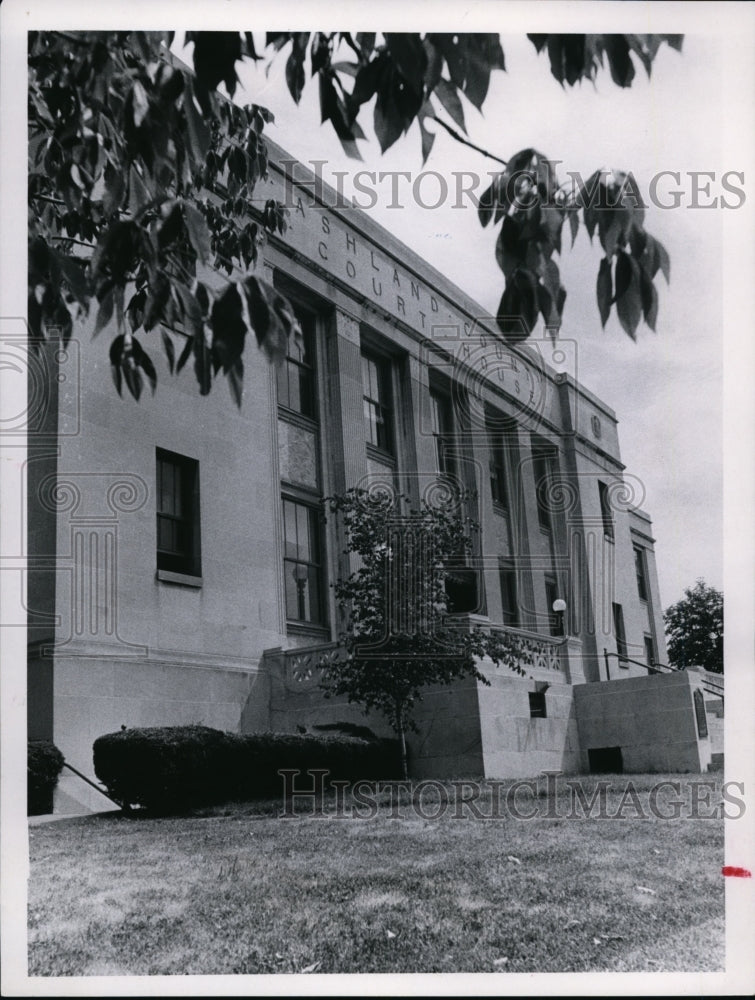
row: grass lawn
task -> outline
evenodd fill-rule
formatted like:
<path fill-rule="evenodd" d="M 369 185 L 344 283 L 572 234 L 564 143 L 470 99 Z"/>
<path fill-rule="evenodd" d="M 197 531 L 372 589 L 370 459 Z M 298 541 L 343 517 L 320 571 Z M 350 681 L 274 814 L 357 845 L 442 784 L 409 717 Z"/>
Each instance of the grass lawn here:
<path fill-rule="evenodd" d="M 706 783 L 700 802 L 720 803 L 720 776 L 632 776 L 646 818 L 638 818 L 624 791 L 630 776 L 611 777 L 604 810 L 613 817 L 624 800 L 623 818 L 597 818 L 567 819 L 571 807 L 562 785 L 556 798 L 524 792 L 516 799 L 521 812 L 539 810 L 538 818 L 522 821 L 499 808 L 501 818 L 473 819 L 466 806 L 449 808 L 440 820 L 423 819 L 410 808 L 408 794 L 391 808 L 386 792 L 374 819 L 312 818 L 308 804 L 299 805 L 300 818 L 279 818 L 281 803 L 238 804 L 187 817 L 153 818 L 93 817 L 39 825 L 30 829 L 29 975 L 108 975 L 405 972 L 719 971 L 724 969 L 723 819 L 688 818 L 693 783 Z M 648 814 L 648 790 L 664 777 L 681 783 L 682 795 L 669 788 L 657 800 L 668 815 L 674 799 L 685 803 L 680 819 L 660 819 Z M 434 811 L 432 789 L 421 799 L 426 813 Z M 585 776 L 579 780 L 588 795 L 599 779 Z M 488 816 L 493 809 L 489 793 L 477 802 Z M 700 805 L 697 812 L 706 817 L 714 809 Z"/>

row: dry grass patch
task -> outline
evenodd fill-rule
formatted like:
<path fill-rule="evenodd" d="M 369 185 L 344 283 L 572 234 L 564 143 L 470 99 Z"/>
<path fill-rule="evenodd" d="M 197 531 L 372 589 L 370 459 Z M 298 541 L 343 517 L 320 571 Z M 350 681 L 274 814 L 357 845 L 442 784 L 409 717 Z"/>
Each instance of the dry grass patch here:
<path fill-rule="evenodd" d="M 279 818 L 280 802 L 227 808 L 199 816 L 155 819 L 89 818 L 34 827 L 30 832 L 29 962 L 32 975 L 159 974 L 227 974 L 313 971 L 326 973 L 395 972 L 711 971 L 723 968 L 723 819 L 691 818 L 534 818 L 454 819 L 451 811 L 442 819 L 394 818 L 385 802 L 374 819 Z M 609 813 L 616 811 L 625 779 L 615 778 L 608 793 Z M 661 776 L 632 778 L 642 797 Z M 687 803 L 692 783 L 714 779 L 669 776 L 682 784 Z M 720 802 L 720 777 L 709 801 Z M 583 779 L 588 793 L 597 779 Z"/>

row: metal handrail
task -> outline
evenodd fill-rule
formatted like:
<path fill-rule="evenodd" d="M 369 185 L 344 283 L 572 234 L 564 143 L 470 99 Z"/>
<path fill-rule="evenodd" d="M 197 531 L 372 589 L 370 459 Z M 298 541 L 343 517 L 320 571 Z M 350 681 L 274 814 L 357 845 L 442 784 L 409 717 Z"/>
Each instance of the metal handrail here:
<path fill-rule="evenodd" d="M 651 665 L 643 661 L 639 661 L 622 654 L 611 652 L 604 648 L 603 653 L 605 661 L 607 679 L 610 680 L 609 658 L 613 657 L 617 659 L 621 662 L 626 662 L 641 666 L 646 669 L 650 673 L 660 673 L 664 670 L 668 672 L 675 672 L 675 668 L 668 665 L 655 661 Z"/>
<path fill-rule="evenodd" d="M 128 804 L 122 802 L 114 798 L 110 793 L 83 774 L 65 760 L 62 765 L 72 771 L 73 773 L 111 801 L 125 812 L 129 811 Z"/>
<path fill-rule="evenodd" d="M 618 653 L 610 652 L 604 648 L 603 653 L 605 661 L 607 679 L 610 680 L 609 657 L 617 658 L 621 662 L 626 662 L 641 666 L 650 673 L 675 672 L 680 672 L 678 668 L 656 661 L 651 664 L 636 660 Z M 724 696 L 723 691 L 709 682 L 707 678 L 701 677 L 701 686 L 706 692 L 711 694 L 724 700 Z"/>

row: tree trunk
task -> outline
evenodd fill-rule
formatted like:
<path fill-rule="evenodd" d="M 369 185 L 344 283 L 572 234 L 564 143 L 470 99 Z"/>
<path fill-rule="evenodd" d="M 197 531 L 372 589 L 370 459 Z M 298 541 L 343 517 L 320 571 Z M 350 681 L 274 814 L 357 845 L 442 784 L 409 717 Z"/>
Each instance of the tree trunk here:
<path fill-rule="evenodd" d="M 396 730 L 399 741 L 401 758 L 402 778 L 408 781 L 408 767 L 407 750 L 402 706 L 397 701 L 395 711 Z"/>

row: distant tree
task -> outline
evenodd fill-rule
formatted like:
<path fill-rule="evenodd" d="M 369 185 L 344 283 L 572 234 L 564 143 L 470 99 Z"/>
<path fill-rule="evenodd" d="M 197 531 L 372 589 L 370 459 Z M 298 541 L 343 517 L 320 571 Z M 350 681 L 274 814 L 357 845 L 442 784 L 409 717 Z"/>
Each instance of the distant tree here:
<path fill-rule="evenodd" d="M 467 498 L 447 492 L 448 503 L 433 504 L 423 501 L 419 509 L 412 509 L 406 497 L 396 501 L 387 493 L 353 489 L 324 501 L 327 510 L 336 517 L 345 536 L 345 552 L 358 558 L 358 568 L 334 587 L 344 626 L 338 640 L 345 654 L 341 659 L 329 660 L 323 681 L 327 693 L 345 696 L 368 712 L 378 710 L 389 720 L 400 740 L 404 777 L 407 773 L 406 731 L 416 729 L 411 712 L 429 684 L 447 685 L 465 676 L 489 683 L 477 667 L 477 658 L 486 656 L 522 675 L 529 656 L 515 635 L 498 630 L 484 630 L 450 618 L 445 582 L 470 545 L 477 524 L 460 513 Z"/>
<path fill-rule="evenodd" d="M 138 399 L 146 379 L 155 391 L 156 368 L 142 341 L 158 339 L 172 372 L 192 359 L 200 393 L 207 394 L 218 371 L 226 375 L 236 403 L 241 401 L 245 339 L 252 334 L 268 354 L 279 359 L 298 328 L 289 303 L 268 284 L 250 272 L 265 234 L 285 231 L 285 209 L 276 201 L 254 202 L 255 185 L 266 173 L 268 157 L 262 131 L 271 113 L 256 104 L 241 108 L 216 94 L 221 81 L 232 98 L 236 91 L 238 61 L 260 59 L 251 32 L 185 32 L 185 41 L 193 43 L 193 73 L 187 72 L 169 56 L 174 32 L 34 32 L 29 33 L 29 274 L 28 319 L 33 341 L 57 334 L 66 342 L 77 319 L 96 301 L 95 335 L 114 322 L 117 328 L 109 353 L 115 383 Z M 488 92 L 491 73 L 506 68 L 498 34 L 278 32 L 268 34 L 263 45 L 273 54 L 286 51 L 286 80 L 293 99 L 299 101 L 308 73 L 318 80 L 322 121 L 331 123 L 348 154 L 358 156 L 357 142 L 365 137 L 358 116 L 374 97 L 374 128 L 382 151 L 390 148 L 418 120 L 425 161 L 435 140 L 427 126 L 428 119 L 504 167 L 480 199 L 480 223 L 501 224 L 495 255 L 506 280 L 496 321 L 507 340 L 525 340 L 541 315 L 548 327 L 560 325 L 566 295 L 554 257 L 561 252 L 561 227 L 568 220 L 573 242 L 581 219 L 591 238 L 596 230 L 604 253 L 597 278 L 597 301 L 604 326 L 613 305 L 624 330 L 633 337 L 642 318 L 654 329 L 658 304 L 654 280 L 659 269 L 669 280 L 669 258 L 662 244 L 644 229 L 644 206 L 631 173 L 598 169 L 585 181 L 560 184 L 553 161 L 531 147 L 504 158 L 477 147 L 466 138 L 462 97 L 480 110 Z M 648 74 L 662 42 L 680 49 L 678 35 L 574 35 L 529 35 L 538 52 L 547 51 L 552 74 L 562 86 L 594 80 L 605 62 L 616 85 L 631 86 L 637 58 Z M 217 290 L 202 280 L 198 267 L 204 263 L 229 272 L 240 267 L 242 276 Z"/>
<path fill-rule="evenodd" d="M 701 666 L 710 671 L 722 674 L 724 669 L 723 652 L 723 594 L 699 579 L 693 588 L 686 588 L 684 598 L 671 606 L 664 612 L 664 618 L 669 660 L 672 665 L 680 669 L 695 666 Z"/>

